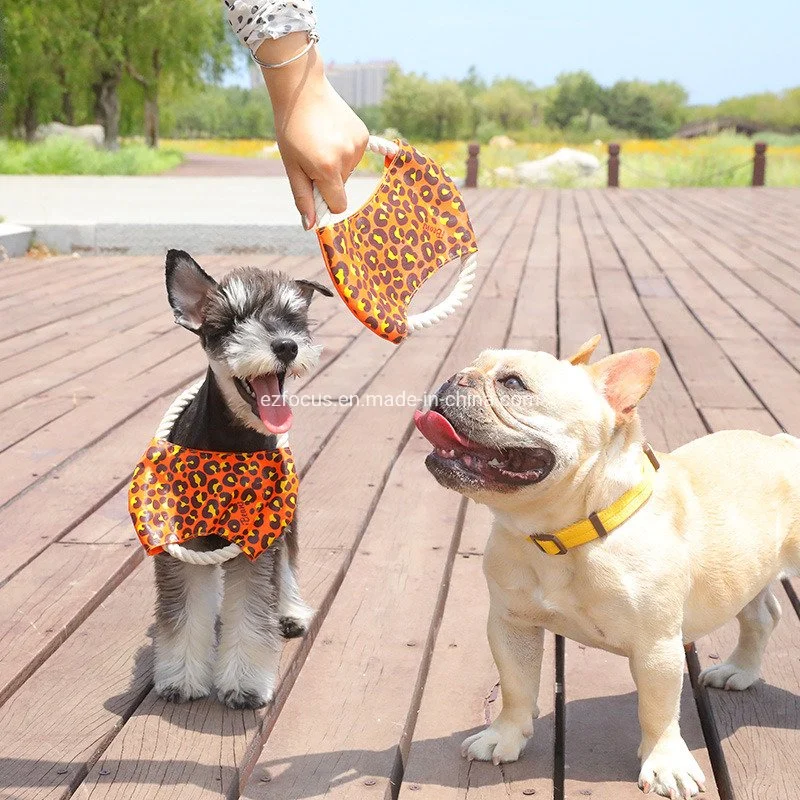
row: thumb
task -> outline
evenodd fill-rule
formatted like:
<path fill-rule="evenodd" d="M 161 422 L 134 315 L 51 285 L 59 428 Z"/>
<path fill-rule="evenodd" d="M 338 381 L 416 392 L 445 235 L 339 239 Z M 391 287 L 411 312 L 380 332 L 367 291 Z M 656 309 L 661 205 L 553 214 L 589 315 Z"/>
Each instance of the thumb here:
<path fill-rule="evenodd" d="M 313 185 L 311 179 L 298 167 L 287 169 L 287 175 L 296 206 L 301 216 L 304 229 L 309 230 L 316 224 L 316 218 L 313 191 Z"/>

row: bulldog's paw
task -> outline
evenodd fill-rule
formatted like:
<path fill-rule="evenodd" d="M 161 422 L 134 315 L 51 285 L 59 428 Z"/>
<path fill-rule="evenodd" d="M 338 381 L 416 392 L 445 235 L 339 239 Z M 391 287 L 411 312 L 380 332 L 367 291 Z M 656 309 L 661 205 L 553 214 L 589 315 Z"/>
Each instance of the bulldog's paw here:
<path fill-rule="evenodd" d="M 680 741 L 654 750 L 642 764 L 638 784 L 644 793 L 654 792 L 660 795 L 678 800 L 678 798 L 691 798 L 705 790 L 705 778 L 702 771 L 684 743 Z"/>
<path fill-rule="evenodd" d="M 462 756 L 471 760 L 492 761 L 495 765 L 517 761 L 531 731 L 526 732 L 518 726 L 496 722 L 480 732 L 465 739 L 461 747 Z"/>
<path fill-rule="evenodd" d="M 748 688 L 759 679 L 758 671 L 747 670 L 731 662 L 725 662 L 707 668 L 700 673 L 699 680 L 701 685 L 727 690 L 743 690 Z"/>

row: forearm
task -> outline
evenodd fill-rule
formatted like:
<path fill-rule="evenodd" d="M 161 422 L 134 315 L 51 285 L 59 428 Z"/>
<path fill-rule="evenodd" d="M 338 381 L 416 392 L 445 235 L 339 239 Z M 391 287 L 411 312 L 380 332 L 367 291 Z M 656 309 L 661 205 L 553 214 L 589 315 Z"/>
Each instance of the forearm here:
<path fill-rule="evenodd" d="M 284 123 L 301 94 L 306 98 L 322 91 L 325 80 L 323 64 L 316 47 L 312 47 L 305 55 L 291 63 L 276 69 L 262 68 L 262 72 L 275 113 L 276 123 L 279 127 Z M 281 63 L 291 58 L 303 50 L 307 42 L 307 33 L 297 32 L 275 40 L 265 40 L 256 51 L 257 58 L 264 63 Z"/>

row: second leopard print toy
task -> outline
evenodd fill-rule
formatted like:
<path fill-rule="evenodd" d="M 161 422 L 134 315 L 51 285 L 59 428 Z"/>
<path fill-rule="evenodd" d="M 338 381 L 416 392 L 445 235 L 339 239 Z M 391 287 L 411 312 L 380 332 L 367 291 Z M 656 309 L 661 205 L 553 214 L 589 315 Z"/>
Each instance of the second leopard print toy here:
<path fill-rule="evenodd" d="M 405 142 L 394 142 L 370 137 L 369 149 L 384 155 L 386 169 L 380 184 L 370 199 L 355 213 L 333 224 L 326 224 L 331 215 L 317 192 L 318 237 L 325 262 L 336 289 L 350 310 L 363 324 L 388 341 L 399 344 L 413 330 L 434 324 L 450 314 L 462 303 L 473 285 L 477 264 L 475 236 L 462 198 L 455 184 L 438 165 Z M 448 298 L 425 312 L 408 317 L 408 307 L 415 293 L 426 280 L 444 265 L 460 258 L 463 265 L 459 278 Z"/>

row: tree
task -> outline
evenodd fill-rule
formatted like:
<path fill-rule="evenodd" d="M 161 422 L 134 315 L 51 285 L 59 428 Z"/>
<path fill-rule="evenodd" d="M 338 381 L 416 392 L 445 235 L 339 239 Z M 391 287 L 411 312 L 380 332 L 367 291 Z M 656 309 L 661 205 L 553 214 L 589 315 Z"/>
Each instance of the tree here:
<path fill-rule="evenodd" d="M 473 138 L 476 135 L 478 127 L 481 121 L 481 111 L 476 101 L 480 94 L 486 90 L 486 83 L 477 71 L 476 67 L 473 65 L 469 67 L 466 77 L 459 82 L 461 88 L 468 103 L 467 121 L 468 135 Z"/>
<path fill-rule="evenodd" d="M 383 114 L 386 125 L 400 131 L 404 136 L 412 138 L 422 135 L 429 130 L 429 124 L 433 109 L 433 95 L 428 79 L 413 73 L 406 74 L 393 69 L 388 78 L 383 104 Z"/>
<path fill-rule="evenodd" d="M 2 120 L 3 128 L 12 132 L 21 129 L 26 139 L 32 141 L 39 123 L 44 119 L 51 119 L 58 109 L 60 96 L 58 81 L 53 69 L 51 60 L 46 52 L 49 40 L 48 25 L 52 10 L 10 0 L 0 0 L 0 20 L 2 24 L 2 70 L 4 75 L 3 86 Z"/>
<path fill-rule="evenodd" d="M 428 135 L 435 140 L 452 139 L 458 138 L 462 134 L 469 111 L 469 104 L 462 88 L 455 80 L 445 80 L 431 84 L 432 115 L 430 120 L 432 127 Z"/>
<path fill-rule="evenodd" d="M 183 0 L 160 0 L 137 4 L 131 19 L 130 30 L 123 43 L 124 64 L 126 72 L 142 88 L 144 99 L 144 130 L 147 143 L 152 147 L 157 146 L 159 133 L 159 93 L 166 79 L 183 86 L 196 84 L 203 73 L 219 74 L 230 60 L 230 46 L 225 34 L 226 26 L 222 20 L 221 5 L 218 0 L 194 0 L 188 3 Z"/>
<path fill-rule="evenodd" d="M 565 130 L 574 117 L 585 114 L 587 121 L 587 130 L 591 123 L 591 114 L 603 114 L 605 103 L 605 93 L 603 89 L 590 74 L 584 71 L 570 73 L 562 73 L 556 80 L 555 94 L 551 103 L 545 111 L 545 122 Z"/>
<path fill-rule="evenodd" d="M 230 52 L 219 0 L 66 0 L 37 4 L 6 0 L 0 0 L 4 29 L 3 64 L 8 86 L 1 122 L 6 130 L 24 129 L 26 136 L 31 139 L 39 123 L 59 118 L 71 125 L 92 117 L 103 126 L 106 148 L 117 148 L 121 113 L 120 90 L 125 79 L 133 79 L 144 93 L 147 138 L 153 145 L 158 141 L 158 95 L 163 86 L 185 86 L 197 81 L 201 75 L 218 75 Z"/>
<path fill-rule="evenodd" d="M 659 117 L 652 100 L 630 83 L 625 81 L 619 81 L 607 91 L 606 96 L 605 115 L 609 124 L 620 129 L 634 132 L 640 136 L 647 138 L 653 138 L 668 134 L 668 127 L 664 120 Z"/>
<path fill-rule="evenodd" d="M 496 121 L 503 130 L 518 130 L 533 124 L 536 107 L 536 91 L 532 84 L 527 83 L 511 78 L 504 78 L 493 82 L 491 86 L 480 93 L 476 99 L 476 103 L 484 119 Z"/>
<path fill-rule="evenodd" d="M 674 133 L 687 119 L 688 92 L 680 83 L 669 81 L 660 81 L 653 83 L 637 80 L 629 81 L 629 86 L 634 93 L 643 95 L 649 99 L 653 106 L 656 115 L 659 121 L 660 136 L 668 136 Z"/>

